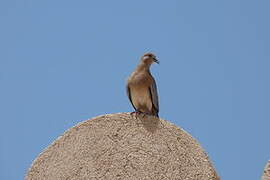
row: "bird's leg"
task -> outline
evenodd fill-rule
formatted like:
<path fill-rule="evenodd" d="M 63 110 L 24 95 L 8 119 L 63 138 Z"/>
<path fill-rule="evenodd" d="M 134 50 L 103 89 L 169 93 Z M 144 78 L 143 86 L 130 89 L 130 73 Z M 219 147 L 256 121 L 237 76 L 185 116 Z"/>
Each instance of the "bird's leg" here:
<path fill-rule="evenodd" d="M 135 117 L 137 120 L 137 116 L 143 113 L 141 112 L 136 110 L 136 111 L 129 113 L 133 116 L 135 113 Z"/>
<path fill-rule="evenodd" d="M 146 112 L 142 112 L 143 116 L 143 118 L 146 116 L 151 116 L 153 114 Z"/>
<path fill-rule="evenodd" d="M 137 119 L 139 115 L 142 115 L 143 119 L 144 118 L 147 116 L 151 116 L 152 114 L 147 112 L 143 112 L 136 110 L 136 111 L 129 113 L 133 116 L 134 114 L 136 119 Z"/>
<path fill-rule="evenodd" d="M 149 115 L 145 112 L 143 112 L 142 115 L 143 119 L 146 115 Z"/>

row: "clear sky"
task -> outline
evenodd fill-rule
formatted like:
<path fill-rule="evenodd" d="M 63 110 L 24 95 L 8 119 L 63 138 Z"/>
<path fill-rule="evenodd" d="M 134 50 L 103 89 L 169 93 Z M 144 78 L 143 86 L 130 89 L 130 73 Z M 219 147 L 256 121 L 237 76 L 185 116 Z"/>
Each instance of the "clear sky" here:
<path fill-rule="evenodd" d="M 152 72 L 156 79 L 160 98 L 160 116 L 183 128 L 199 141 L 209 155 L 222 180 L 254 180 L 260 178 L 264 165 L 270 157 L 269 129 L 270 125 L 270 86 L 269 82 L 270 74 L 270 0 L 230 0 L 223 1 L 209 0 L 170 0 L 166 1 L 148 0 L 127 1 L 123 0 L 107 1 L 71 0 L 0 0 L 0 166 L 0 180 L 15 180 L 22 179 L 35 157 L 67 129 L 84 120 L 107 113 L 127 112 L 133 110 L 125 93 L 125 80 L 135 67 L 141 55 L 149 51 L 154 52 L 160 60 L 160 65 L 152 65 Z"/>

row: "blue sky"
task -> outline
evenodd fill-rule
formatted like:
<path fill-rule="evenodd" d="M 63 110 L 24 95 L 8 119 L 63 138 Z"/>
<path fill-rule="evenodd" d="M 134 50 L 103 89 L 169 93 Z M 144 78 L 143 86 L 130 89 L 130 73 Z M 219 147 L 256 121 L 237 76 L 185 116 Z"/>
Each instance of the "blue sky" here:
<path fill-rule="evenodd" d="M 126 1 L 122 0 L 110 1 L 93 1 L 81 0 L 77 1 L 51 0 L 1 0 L 0 5 L 0 117 L 0 179 L 13 180 L 22 179 L 35 157 L 67 129 L 82 121 L 102 114 L 133 111 L 125 92 L 125 80 L 135 67 L 141 55 L 149 51 L 154 52 L 159 58 L 161 64 L 152 66 L 152 72 L 156 79 L 160 98 L 160 116 L 183 128 L 199 141 L 209 155 L 222 179 L 235 180 L 243 179 L 248 180 L 259 179 L 265 164 L 270 157 L 269 129 L 270 125 L 270 87 L 269 83 L 270 45 L 269 1 L 232 0 L 222 1 L 171 0 L 167 1 Z"/>

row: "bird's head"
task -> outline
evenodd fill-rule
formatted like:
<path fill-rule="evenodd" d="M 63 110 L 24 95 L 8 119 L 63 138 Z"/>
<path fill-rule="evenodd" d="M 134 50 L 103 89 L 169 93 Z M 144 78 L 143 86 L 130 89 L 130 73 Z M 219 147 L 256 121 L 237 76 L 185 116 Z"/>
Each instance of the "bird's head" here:
<path fill-rule="evenodd" d="M 159 62 L 155 55 L 152 53 L 148 53 L 144 54 L 141 58 L 141 61 L 145 63 L 150 65 L 151 64 L 155 62 L 155 63 L 159 64 Z"/>

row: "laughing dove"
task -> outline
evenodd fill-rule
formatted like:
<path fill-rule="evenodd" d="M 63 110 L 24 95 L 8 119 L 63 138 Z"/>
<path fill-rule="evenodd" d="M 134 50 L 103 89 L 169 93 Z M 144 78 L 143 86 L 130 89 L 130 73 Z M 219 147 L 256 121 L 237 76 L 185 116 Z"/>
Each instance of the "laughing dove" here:
<path fill-rule="evenodd" d="M 150 72 L 150 68 L 151 64 L 155 62 L 158 63 L 160 62 L 157 60 L 155 55 L 151 53 L 147 53 L 141 57 L 141 60 L 139 64 L 135 70 L 129 77 L 127 82 L 126 91 L 127 89 L 127 94 L 132 105 L 137 113 L 143 113 L 152 115 L 158 117 L 159 109 L 159 104 L 157 88 L 155 81 Z"/>

